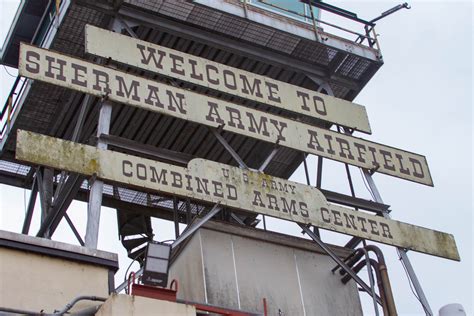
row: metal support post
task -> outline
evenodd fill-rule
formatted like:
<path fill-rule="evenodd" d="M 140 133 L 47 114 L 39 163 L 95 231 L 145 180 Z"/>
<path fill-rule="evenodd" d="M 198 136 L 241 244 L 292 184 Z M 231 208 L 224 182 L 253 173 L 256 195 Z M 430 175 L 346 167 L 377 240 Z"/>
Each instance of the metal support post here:
<path fill-rule="evenodd" d="M 410 279 L 427 316 L 432 316 L 434 315 L 425 295 L 423 290 L 409 259 L 405 250 L 406 249 L 398 248 L 397 249 L 400 259 L 403 263 L 408 273 Z M 368 185 L 372 192 L 376 202 L 383 203 L 383 201 L 379 192 L 371 175 L 367 170 L 363 170 L 364 177 L 367 181 Z M 383 216 L 388 219 L 390 219 L 390 215 L 387 213 L 383 213 Z"/>
<path fill-rule="evenodd" d="M 70 141 L 77 142 L 80 138 L 80 137 L 85 118 L 85 115 L 90 104 L 94 98 L 90 95 L 86 95 L 82 102 L 81 107 L 76 124 L 74 128 L 73 134 Z M 59 182 L 55 190 L 53 204 L 57 199 L 62 190 L 65 180 L 66 182 L 67 172 L 62 171 L 60 177 Z"/>
<path fill-rule="evenodd" d="M 188 225 L 190 224 L 192 219 L 191 206 L 190 199 L 186 199 L 185 204 L 186 202 L 186 224 Z"/>
<path fill-rule="evenodd" d="M 224 138 L 215 128 L 209 128 L 212 133 L 225 148 L 237 162 L 241 168 L 249 169 L 245 163 L 237 153 Z"/>
<path fill-rule="evenodd" d="M 102 202 L 103 185 L 103 181 L 94 178 L 92 184 L 90 191 L 87 213 L 87 222 L 85 240 L 85 247 L 97 249 L 100 218 L 100 210 Z M 102 134 L 108 134 L 109 132 L 112 112 L 112 104 L 108 101 L 103 101 L 101 105 L 97 130 L 97 138 Z M 107 149 L 107 144 L 102 142 L 99 140 L 97 144 L 97 148 L 102 149 Z"/>
<path fill-rule="evenodd" d="M 318 157 L 317 174 L 316 184 L 316 188 L 320 189 L 322 186 L 322 173 L 323 161 L 323 157 L 319 156 Z"/>
<path fill-rule="evenodd" d="M 175 239 L 179 239 L 178 238 L 180 234 L 179 227 L 179 223 L 178 204 L 178 200 L 176 196 L 174 196 L 173 199 L 173 216 L 175 232 Z"/>
<path fill-rule="evenodd" d="M 307 154 L 303 153 L 303 160 L 305 172 L 307 185 L 310 186 L 311 186 L 310 178 L 309 176 L 309 172 L 306 160 L 306 155 Z M 320 229 L 315 226 L 313 226 L 313 232 L 320 238 L 321 238 L 320 231 L 318 230 Z"/>
<path fill-rule="evenodd" d="M 259 168 L 258 170 L 261 172 L 265 172 L 264 171 L 268 165 L 270 163 L 277 153 L 279 149 L 279 147 L 275 147 L 272 151 Z"/>
<path fill-rule="evenodd" d="M 64 215 L 64 217 L 66 220 L 66 221 L 70 227 L 76 238 L 82 247 L 83 246 L 85 245 L 84 242 L 81 237 L 79 233 L 75 227 L 72 221 L 67 214 L 66 212 Z"/>
<path fill-rule="evenodd" d="M 408 257 L 405 250 L 400 248 L 397 248 L 398 253 L 406 268 L 410 279 L 413 284 L 414 288 L 425 311 L 426 315 L 430 316 L 434 315 L 424 293 L 424 292 Z M 362 169 L 365 178 L 376 202 L 383 204 L 383 200 L 381 196 L 369 171 Z M 328 83 L 325 83 L 322 85 L 329 95 L 334 96 L 334 94 Z M 390 218 L 389 212 L 382 212 L 384 218 Z M 346 130 L 346 134 L 348 133 Z"/>
<path fill-rule="evenodd" d="M 58 199 L 55 202 L 53 209 L 45 220 L 41 225 L 39 230 L 36 237 L 45 237 L 48 232 L 53 233 L 59 224 L 62 218 L 66 212 L 67 207 L 69 206 L 73 198 L 78 191 L 83 181 L 83 177 L 76 174 L 72 174 L 74 175 L 69 176 L 65 184 L 64 190 L 64 194 L 59 195 Z"/>
<path fill-rule="evenodd" d="M 53 191 L 53 187 L 54 169 L 45 167 L 41 169 L 43 170 L 42 177 L 42 184 L 41 182 L 42 190 L 39 191 L 43 196 L 41 208 L 41 224 L 46 219 L 51 210 L 52 205 Z"/>
<path fill-rule="evenodd" d="M 323 242 L 322 242 L 320 238 L 310 230 L 310 228 L 302 224 L 298 224 L 303 230 L 306 233 L 315 241 L 317 245 L 329 255 L 341 268 L 343 270 L 349 275 L 361 286 L 363 290 L 370 294 L 373 292 L 370 287 L 346 264 Z M 381 304 L 381 299 L 376 294 L 375 297 L 377 303 Z"/>
<path fill-rule="evenodd" d="M 22 230 L 22 234 L 28 234 L 33 214 L 34 208 L 36 201 L 38 190 L 38 184 L 35 177 L 33 181 L 30 196 L 23 226 Z"/>

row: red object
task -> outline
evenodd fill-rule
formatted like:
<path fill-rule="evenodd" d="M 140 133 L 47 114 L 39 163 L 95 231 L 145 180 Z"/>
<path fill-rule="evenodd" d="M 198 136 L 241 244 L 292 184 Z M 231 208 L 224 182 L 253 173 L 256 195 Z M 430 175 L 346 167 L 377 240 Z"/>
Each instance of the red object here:
<path fill-rule="evenodd" d="M 168 301 L 176 302 L 177 293 L 178 289 L 178 284 L 177 280 L 173 280 L 170 285 L 170 289 L 163 288 L 144 285 L 132 283 L 131 291 L 131 295 L 146 297 L 156 299 Z M 174 289 L 172 288 L 174 284 Z"/>

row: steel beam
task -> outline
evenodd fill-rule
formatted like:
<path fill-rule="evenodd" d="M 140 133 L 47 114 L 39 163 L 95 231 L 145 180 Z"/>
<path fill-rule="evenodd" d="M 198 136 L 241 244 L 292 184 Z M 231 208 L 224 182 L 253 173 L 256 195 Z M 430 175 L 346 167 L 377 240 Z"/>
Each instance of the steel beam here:
<path fill-rule="evenodd" d="M 278 153 L 279 147 L 275 147 L 272 151 L 267 157 L 263 163 L 261 165 L 258 170 L 261 172 L 265 172 L 264 171 L 268 165 L 276 155 Z"/>
<path fill-rule="evenodd" d="M 365 291 L 369 294 L 373 293 L 372 292 L 371 288 L 348 266 L 323 242 L 321 240 L 317 235 L 310 230 L 310 228 L 302 224 L 298 224 L 308 236 L 310 236 L 322 250 L 326 252 L 341 268 L 343 270 L 355 280 L 357 284 L 359 284 L 362 288 Z M 376 296 L 377 303 L 381 304 L 380 297 Z"/>
<path fill-rule="evenodd" d="M 104 143 L 110 146 L 113 146 L 124 150 L 129 153 L 136 153 L 152 157 L 161 161 L 170 162 L 179 165 L 183 166 L 187 166 L 189 161 L 194 158 L 193 156 L 185 153 L 176 152 L 174 151 L 162 148 L 157 148 L 153 146 L 137 143 L 137 142 L 120 137 L 111 135 L 101 134 L 98 139 L 99 141 Z"/>
<path fill-rule="evenodd" d="M 53 200 L 53 186 L 54 170 L 51 168 L 42 168 L 43 172 L 42 178 L 42 182 L 43 190 L 41 191 L 43 195 L 42 205 L 41 212 L 41 222 L 43 222 L 50 212 L 51 212 Z"/>
<path fill-rule="evenodd" d="M 239 164 L 240 168 L 243 168 L 248 169 L 248 167 L 239 155 L 235 151 L 219 132 L 214 128 L 209 128 L 209 129 L 212 133 L 225 148 L 234 159 Z"/>
<path fill-rule="evenodd" d="M 67 214 L 66 212 L 64 215 L 64 217 L 66 220 L 66 221 L 73 232 L 76 238 L 82 247 L 83 245 L 84 247 L 84 240 L 83 242 L 82 238 L 77 230 L 74 225 L 72 221 Z"/>
<path fill-rule="evenodd" d="M 173 199 L 173 217 L 175 233 L 175 239 L 179 239 L 178 238 L 180 234 L 179 227 L 179 217 L 178 210 L 179 212 L 178 205 L 178 200 L 176 196 L 174 196 Z"/>
<path fill-rule="evenodd" d="M 22 230 L 22 234 L 28 234 L 33 214 L 38 191 L 38 183 L 35 181 L 33 181 L 32 187 L 31 189 L 29 201 Z"/>
<path fill-rule="evenodd" d="M 91 95 L 87 94 L 82 101 L 80 111 L 74 128 L 72 138 L 71 136 L 71 141 L 76 142 L 79 140 L 84 122 L 85 118 L 85 115 L 90 104 L 94 99 Z M 67 172 L 61 170 L 60 178 L 58 184 L 54 193 L 54 201 L 56 201 L 61 193 L 63 186 L 67 176 Z"/>
<path fill-rule="evenodd" d="M 432 316 L 434 315 L 427 299 L 421 286 L 411 263 L 409 259 L 405 249 L 397 248 L 400 259 L 404 264 L 414 288 L 427 316 Z M 382 197 L 381 196 L 369 171 L 363 170 L 364 176 L 368 183 L 368 185 L 372 192 L 376 201 L 376 202 L 383 203 Z M 387 213 L 383 213 L 383 217 L 390 219 L 390 215 Z"/>
<path fill-rule="evenodd" d="M 94 179 L 91 186 L 87 213 L 87 221 L 85 241 L 85 247 L 96 249 L 97 248 L 99 231 L 100 215 L 100 211 L 102 203 L 103 181 Z M 104 100 L 101 105 L 97 130 L 97 137 L 103 134 L 109 134 L 110 126 L 112 111 L 112 103 L 106 100 Z M 107 149 L 107 144 L 102 142 L 99 139 L 97 146 L 100 149 Z"/>
<path fill-rule="evenodd" d="M 76 194 L 79 190 L 83 181 L 84 177 L 74 174 L 69 176 L 65 183 L 63 190 L 64 194 L 61 194 L 58 198 L 54 203 L 53 208 L 46 219 L 41 225 L 39 230 L 36 237 L 44 237 L 48 230 L 52 235 L 59 224 L 66 211 Z"/>

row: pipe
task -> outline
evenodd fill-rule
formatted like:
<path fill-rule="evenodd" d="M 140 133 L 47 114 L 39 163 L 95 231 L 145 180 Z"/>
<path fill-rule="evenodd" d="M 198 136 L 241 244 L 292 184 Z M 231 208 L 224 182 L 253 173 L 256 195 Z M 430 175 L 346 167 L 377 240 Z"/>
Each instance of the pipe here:
<path fill-rule="evenodd" d="M 63 315 L 71 309 L 77 302 L 82 300 L 99 301 L 105 302 L 106 300 L 106 298 L 99 297 L 95 296 L 79 296 L 75 298 L 69 303 L 61 310 L 53 313 L 52 315 Z"/>
<path fill-rule="evenodd" d="M 76 312 L 71 313 L 71 315 L 78 316 L 94 316 L 100 308 L 102 305 L 103 304 L 98 304 L 100 305 L 91 306 Z"/>
<path fill-rule="evenodd" d="M 44 315 L 43 313 L 39 313 L 31 311 L 17 309 L 5 307 L 0 307 L 0 311 L 3 316 L 4 313 L 11 314 L 16 314 L 36 316 L 40 316 Z"/>
<path fill-rule="evenodd" d="M 370 259 L 370 263 L 373 268 L 375 271 L 377 282 L 377 284 L 381 301 L 381 305 L 383 309 L 383 312 L 385 316 L 389 316 L 385 294 L 379 268 L 379 264 L 376 260 L 372 259 Z M 366 261 L 364 260 L 358 263 L 353 269 L 355 273 L 358 273 L 365 265 L 366 267 Z M 348 275 L 344 275 L 346 276 L 342 277 L 341 281 L 345 284 L 350 281 L 351 277 Z"/>
<path fill-rule="evenodd" d="M 377 247 L 373 245 L 369 245 L 364 248 L 368 251 L 371 251 L 375 253 L 377 257 L 377 260 L 379 264 L 379 268 L 384 290 L 386 300 L 389 313 L 390 316 L 394 316 L 398 315 L 397 312 L 394 300 L 387 269 L 384 257 L 382 251 Z"/>

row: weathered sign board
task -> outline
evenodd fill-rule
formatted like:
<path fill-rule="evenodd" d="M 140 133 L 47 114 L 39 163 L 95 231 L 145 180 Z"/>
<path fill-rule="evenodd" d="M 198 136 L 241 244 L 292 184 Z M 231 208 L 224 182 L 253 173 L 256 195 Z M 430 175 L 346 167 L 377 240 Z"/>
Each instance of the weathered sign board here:
<path fill-rule="evenodd" d="M 456 245 L 452 235 L 380 217 L 329 203 L 321 192 L 313 187 L 297 183 L 256 172 L 201 159 L 192 159 L 186 168 L 108 150 L 101 150 L 95 147 L 84 145 L 30 132 L 19 130 L 17 136 L 16 159 L 90 176 L 94 175 L 105 181 L 120 183 L 130 186 L 217 204 L 305 224 L 310 224 L 325 229 L 454 260 L 460 260 Z"/>
<path fill-rule="evenodd" d="M 231 103 L 183 89 L 174 87 L 74 58 L 21 43 L 20 50 L 19 71 L 20 75 L 91 94 L 100 97 L 107 96 L 110 100 L 213 127 L 220 127 L 224 130 L 267 142 L 276 143 L 282 146 L 321 156 L 360 167 L 427 185 L 433 185 L 426 158 L 420 155 L 303 123 Z"/>
<path fill-rule="evenodd" d="M 370 134 L 371 131 L 365 107 L 348 101 L 256 74 L 188 54 L 144 41 L 132 38 L 92 26 L 87 24 L 85 31 L 86 43 L 85 48 L 86 52 L 150 71 L 163 75 L 176 78 L 223 92 L 270 105 L 300 114 L 313 117 Z"/>

